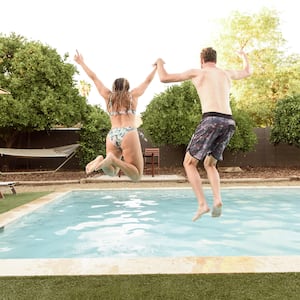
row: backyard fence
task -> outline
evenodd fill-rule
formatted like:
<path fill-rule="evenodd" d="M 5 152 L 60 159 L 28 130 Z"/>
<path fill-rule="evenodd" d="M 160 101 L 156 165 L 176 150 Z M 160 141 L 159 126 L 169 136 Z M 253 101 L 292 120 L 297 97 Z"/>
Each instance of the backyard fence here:
<path fill-rule="evenodd" d="M 256 128 L 255 130 L 258 140 L 254 150 L 246 153 L 239 153 L 233 154 L 226 150 L 224 154 L 224 161 L 219 162 L 219 166 L 229 167 L 230 166 L 236 166 L 243 167 L 247 166 L 254 167 L 300 167 L 300 148 L 295 146 L 280 144 L 275 146 L 269 141 L 270 133 L 270 128 Z M 56 129 L 48 131 L 43 131 L 21 134 L 13 148 L 48 148 L 61 146 L 78 143 L 80 139 L 80 130 L 76 128 L 69 128 L 67 129 Z M 32 159 L 9 157 L 2 156 L 0 159 L 0 165 L 1 171 L 27 170 L 40 169 L 52 169 L 60 163 L 59 158 L 43 159 Z M 162 168 L 177 167 L 181 167 L 185 153 L 186 145 L 178 146 L 167 146 L 160 147 L 160 165 Z M 80 170 L 78 157 L 75 156 L 63 166 L 62 170 Z M 157 147 L 141 137 L 141 144 L 143 149 L 147 147 Z M 0 140 L 0 148 L 5 146 Z"/>

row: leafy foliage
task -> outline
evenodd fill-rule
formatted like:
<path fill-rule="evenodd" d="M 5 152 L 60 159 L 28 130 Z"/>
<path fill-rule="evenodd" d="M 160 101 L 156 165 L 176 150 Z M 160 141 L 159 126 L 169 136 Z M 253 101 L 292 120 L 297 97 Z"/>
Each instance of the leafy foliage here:
<path fill-rule="evenodd" d="M 234 153 L 241 152 L 247 152 L 253 150 L 254 146 L 257 142 L 257 137 L 253 130 L 255 125 L 253 121 L 250 117 L 248 113 L 242 110 L 237 108 L 236 102 L 233 99 L 231 102 L 233 117 L 236 123 L 236 127 L 235 132 L 228 145 L 228 150 Z"/>
<path fill-rule="evenodd" d="M 86 98 L 80 95 L 72 76 L 77 72 L 75 68 L 72 64 L 66 62 L 68 56 L 67 53 L 62 59 L 55 49 L 35 41 L 29 41 L 24 38 L 13 33 L 8 37 L 0 36 L 0 86 L 11 92 L 11 95 L 1 95 L 0 126 L 0 136 L 9 148 L 12 144 L 19 131 L 47 130 L 55 126 L 73 126 L 82 121 L 86 108 Z"/>
<path fill-rule="evenodd" d="M 108 114 L 101 109 L 101 108 L 97 106 L 93 106 L 89 105 L 87 114 L 80 132 L 80 144 L 81 146 L 79 152 L 80 162 L 80 166 L 83 167 L 90 161 L 94 159 L 97 155 L 101 154 L 105 154 L 106 148 L 106 137 L 108 132 L 110 128 L 110 122 Z"/>
<path fill-rule="evenodd" d="M 277 103 L 275 111 L 274 125 L 271 130 L 271 134 L 270 139 L 274 144 L 283 143 L 294 145 L 300 147 L 300 94 L 298 94 L 279 101 Z"/>
<path fill-rule="evenodd" d="M 173 85 L 168 87 L 166 91 L 155 96 L 147 108 L 142 114 L 142 128 L 146 137 L 152 141 L 156 145 L 180 145 L 187 144 L 192 134 L 195 127 L 199 121 L 200 111 L 200 104 L 198 95 L 193 85 L 188 80 L 180 85 Z"/>
<path fill-rule="evenodd" d="M 274 109 L 277 101 L 291 95 L 297 91 L 300 83 L 299 70 L 300 72 L 300 56 L 296 54 L 290 54 L 284 51 L 285 40 L 282 35 L 279 29 L 280 21 L 278 14 L 275 10 L 265 8 L 256 14 L 243 14 L 239 12 L 234 12 L 227 18 L 221 21 L 221 32 L 215 42 L 218 53 L 218 61 L 225 62 L 222 67 L 229 69 L 233 69 L 240 68 L 241 62 L 234 51 L 244 48 L 249 55 L 249 59 L 253 70 L 253 75 L 250 77 L 241 81 L 234 81 L 233 86 L 232 93 L 236 100 L 238 108 L 247 111 L 255 122 L 256 126 L 269 126 L 273 124 Z"/>

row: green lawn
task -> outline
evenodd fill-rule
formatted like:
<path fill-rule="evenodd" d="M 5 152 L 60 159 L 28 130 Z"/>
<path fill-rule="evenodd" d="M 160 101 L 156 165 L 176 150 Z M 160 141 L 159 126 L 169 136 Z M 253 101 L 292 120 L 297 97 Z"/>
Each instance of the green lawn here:
<path fill-rule="evenodd" d="M 300 291 L 300 273 L 262 273 L 258 274 L 221 274 L 177 275 L 125 275 L 103 276 L 64 276 L 42 277 L 8 277 L 0 278 L 0 300 L 10 299 L 14 300 L 23 299 L 49 299 L 53 300 L 58 299 L 65 300 L 84 299 L 82 300 L 93 299 L 119 299 L 126 300 L 139 299 L 143 300 L 150 299 L 176 299 L 180 300 L 189 299 L 217 299 L 236 300 L 251 299 L 255 300 L 276 299 L 294 300 L 299 299 Z"/>
<path fill-rule="evenodd" d="M 59 276 L 11 277 L 0 277 L 0 300 L 15 300 L 24 299 L 33 300 L 54 299 L 68 300 L 81 299 L 85 300 L 92 299 L 103 299 L 107 300 L 111 299 L 134 300 L 160 299 L 164 300 L 171 299 L 176 299 L 180 300 L 189 299 L 198 299 L 255 300 L 275 299 L 292 300 L 300 299 L 300 273 L 252 273 L 248 274 L 193 274 L 187 275 L 183 274 L 167 275 L 163 274 L 151 275 L 130 275 L 76 276 Z M 13 208 L 48 194 L 50 192 L 38 192 L 34 193 L 22 193 L 14 195 L 10 194 L 5 195 L 5 199 L 0 199 L 0 213 L 7 211 Z"/>
<path fill-rule="evenodd" d="M 19 206 L 20 206 L 29 202 L 37 199 L 50 193 L 49 191 L 45 192 L 31 192 L 25 193 L 9 194 L 5 194 L 5 198 L 0 198 L 0 214 Z"/>

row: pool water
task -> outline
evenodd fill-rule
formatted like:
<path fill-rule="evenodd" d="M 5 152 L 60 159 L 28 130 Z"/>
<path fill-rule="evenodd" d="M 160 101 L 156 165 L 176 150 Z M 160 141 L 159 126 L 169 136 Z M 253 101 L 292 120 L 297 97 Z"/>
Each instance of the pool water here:
<path fill-rule="evenodd" d="M 208 213 L 195 222 L 190 221 L 198 207 L 192 189 L 137 189 L 73 191 L 6 226 L 0 233 L 0 259 L 13 258 L 49 258 L 142 257 L 223 256 L 255 256 L 300 255 L 300 188 L 228 188 L 221 190 L 224 204 L 222 217 L 212 218 Z M 205 189 L 207 200 L 212 203 L 211 189 Z"/>

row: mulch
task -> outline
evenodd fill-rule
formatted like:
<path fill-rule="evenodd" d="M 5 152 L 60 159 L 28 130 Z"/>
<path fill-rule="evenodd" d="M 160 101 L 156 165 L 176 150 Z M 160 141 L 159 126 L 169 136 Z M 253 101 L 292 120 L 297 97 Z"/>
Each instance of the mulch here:
<path fill-rule="evenodd" d="M 239 170 L 233 170 L 229 168 L 219 168 L 220 176 L 223 179 L 250 178 L 288 178 L 292 177 L 296 179 L 300 180 L 300 167 L 292 167 L 286 168 L 270 167 L 266 168 L 260 167 L 244 167 Z M 29 173 L 23 174 L 0 174 L 0 181 L 45 181 L 68 180 L 79 180 L 88 177 L 83 170 L 60 170 L 54 173 L 31 173 L 27 171 L 25 171 Z M 160 174 L 173 174 L 185 176 L 185 172 L 182 166 L 177 168 L 160 168 Z M 207 178 L 205 170 L 199 167 L 199 172 L 202 178 Z M 17 170 L 20 172 L 25 170 Z"/>

